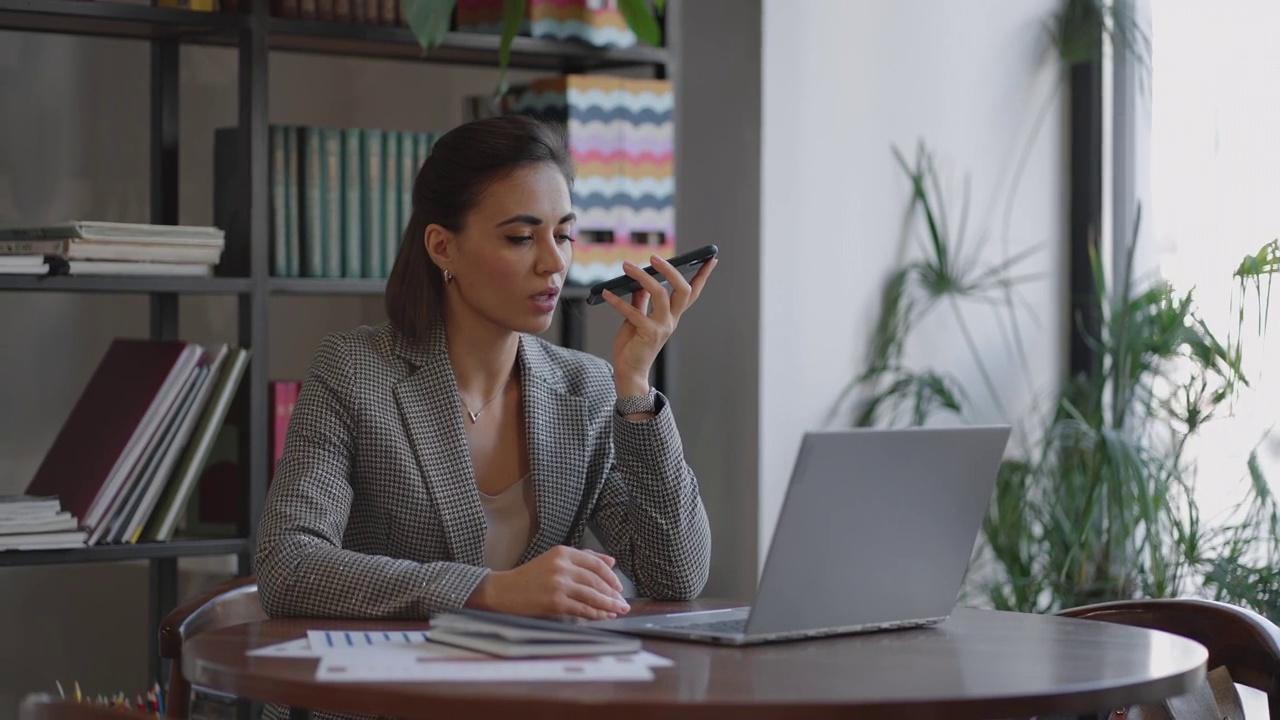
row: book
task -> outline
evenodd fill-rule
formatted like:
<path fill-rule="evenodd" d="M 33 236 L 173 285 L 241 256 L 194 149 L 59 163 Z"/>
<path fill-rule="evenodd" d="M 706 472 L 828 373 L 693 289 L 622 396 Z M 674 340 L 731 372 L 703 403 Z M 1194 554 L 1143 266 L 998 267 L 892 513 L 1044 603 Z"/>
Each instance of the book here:
<path fill-rule="evenodd" d="M 49 256 L 54 262 L 49 263 L 54 275 L 91 276 L 135 276 L 158 277 L 211 277 L 213 273 L 213 265 L 198 263 L 110 261 L 104 260 L 75 260 L 65 261 L 53 256 Z"/>
<path fill-rule="evenodd" d="M 114 339 L 71 411 L 25 491 L 27 495 L 57 496 L 63 508 L 81 520 L 81 528 L 93 533 L 111 517 L 109 510 L 117 504 L 117 496 L 138 462 L 180 388 L 183 377 L 198 360 L 199 347 L 183 342 L 123 339 Z"/>
<path fill-rule="evenodd" d="M 75 239 L 105 242 L 145 243 L 150 242 L 217 247 L 221 247 L 225 240 L 225 233 L 217 227 L 110 222 L 106 221 L 73 221 L 48 225 L 0 228 L 0 240 L 10 241 L 52 239 Z"/>
<path fill-rule="evenodd" d="M 571 656 L 621 654 L 637 652 L 642 646 L 639 639 L 584 627 L 571 622 L 511 615 L 463 608 L 432 617 L 429 634 L 432 641 L 506 658 L 562 657 Z"/>
<path fill-rule="evenodd" d="M 244 348 L 237 348 L 226 356 L 217 372 L 216 378 L 196 425 L 173 472 L 166 482 L 160 497 L 143 530 L 134 541 L 143 538 L 149 541 L 169 541 L 173 536 L 181 514 L 196 487 L 197 481 L 209 458 L 215 439 L 222 428 L 230 405 L 248 365 L 250 351 Z"/>

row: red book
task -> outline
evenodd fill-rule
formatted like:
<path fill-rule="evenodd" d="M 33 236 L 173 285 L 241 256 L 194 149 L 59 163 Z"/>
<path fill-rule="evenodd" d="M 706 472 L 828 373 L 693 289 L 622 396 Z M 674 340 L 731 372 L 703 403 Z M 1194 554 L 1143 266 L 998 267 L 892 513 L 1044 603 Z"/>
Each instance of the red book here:
<path fill-rule="evenodd" d="M 270 384 L 272 408 L 271 441 L 271 452 L 269 477 L 273 479 L 279 462 L 282 457 L 287 437 L 288 423 L 300 392 L 300 381 L 277 381 Z"/>
<path fill-rule="evenodd" d="M 177 392 L 184 373 L 198 358 L 198 347 L 184 342 L 116 339 L 106 352 L 27 488 L 27 495 L 58 496 L 62 508 L 79 519 L 81 527 L 91 531 L 106 518 L 102 516 L 140 455 L 147 440 L 164 418 L 160 417 L 166 398 Z"/>

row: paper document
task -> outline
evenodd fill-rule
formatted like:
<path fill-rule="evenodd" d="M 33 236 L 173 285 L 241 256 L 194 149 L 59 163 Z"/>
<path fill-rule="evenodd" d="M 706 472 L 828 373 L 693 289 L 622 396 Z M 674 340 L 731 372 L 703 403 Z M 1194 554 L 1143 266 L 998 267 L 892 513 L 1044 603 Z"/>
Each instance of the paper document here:
<path fill-rule="evenodd" d="M 651 668 L 641 663 L 616 659 L 612 656 L 594 656 L 582 659 L 516 660 L 493 659 L 471 660 L 448 660 L 430 652 L 389 651 L 388 647 L 325 653 L 316 672 L 316 680 L 331 682 L 513 682 L 536 681 L 648 681 L 654 679 Z"/>
<path fill-rule="evenodd" d="M 312 647 L 320 649 L 365 647 L 389 644 L 407 644 L 429 642 L 429 635 L 427 631 L 342 631 L 308 630 L 308 639 Z"/>
<path fill-rule="evenodd" d="M 327 653 L 342 652 L 377 647 L 420 650 L 433 652 L 444 657 L 486 657 L 479 653 L 430 642 L 428 633 L 421 631 L 370 633 L 362 631 L 309 631 L 307 637 L 250 650 L 245 654 L 260 657 L 303 658 L 321 658 Z"/>
<path fill-rule="evenodd" d="M 530 660 L 501 659 L 479 652 L 431 641 L 429 632 L 420 630 L 375 632 L 335 630 L 310 630 L 305 637 L 250 650 L 246 654 L 257 657 L 321 659 L 315 675 L 317 680 L 333 682 L 394 682 L 623 681 L 646 681 L 654 679 L 652 669 L 674 666 L 671 659 L 646 651 L 621 654 Z"/>

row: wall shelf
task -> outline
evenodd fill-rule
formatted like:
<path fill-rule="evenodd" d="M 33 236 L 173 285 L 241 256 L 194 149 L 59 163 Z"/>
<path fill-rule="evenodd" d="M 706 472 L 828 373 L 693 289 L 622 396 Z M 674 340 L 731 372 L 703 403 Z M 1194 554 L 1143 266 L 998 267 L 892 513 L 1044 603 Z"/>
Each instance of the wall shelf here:
<path fill-rule="evenodd" d="M 167 542 L 91 546 L 80 548 L 53 550 L 20 550 L 0 551 L 0 567 L 107 562 L 131 560 L 150 560 L 200 556 L 236 555 L 251 552 L 250 542 L 243 538 L 203 539 L 177 540 Z"/>
<path fill-rule="evenodd" d="M 0 0 L 0 29 L 147 40 L 174 39 L 185 43 L 236 46 L 248 24 L 247 17 L 99 0 Z M 421 61 L 430 63 L 497 67 L 499 37 L 491 34 L 450 32 L 438 48 L 425 56 L 408 28 L 271 17 L 267 19 L 267 44 L 269 49 L 296 52 Z M 585 44 L 517 36 L 512 42 L 509 68 L 569 72 L 667 64 L 667 50 L 641 45 L 629 48 L 595 48 Z"/>
<path fill-rule="evenodd" d="M 190 41 L 221 37 L 223 42 L 235 43 L 239 19 L 230 15 L 96 0 L 0 0 L 0 29 L 92 36 L 155 40 L 177 38 Z"/>
<path fill-rule="evenodd" d="M 336 296 L 347 295 L 380 296 L 384 293 L 386 281 L 381 279 L 365 279 L 272 277 L 268 281 L 268 287 L 272 295 L 323 295 Z"/>
<path fill-rule="evenodd" d="M 34 276 L 0 275 L 0 291 L 80 292 L 134 294 L 167 293 L 219 295 L 250 293 L 252 283 L 246 278 L 133 277 L 99 276 Z"/>
<path fill-rule="evenodd" d="M 497 68 L 499 37 L 492 35 L 450 32 L 437 50 L 425 56 L 407 28 L 286 19 L 269 16 L 267 0 L 253 0 L 246 15 L 210 13 L 106 0 L 0 0 L 0 30 L 140 40 L 150 47 L 150 67 L 135 80 L 150 85 L 150 223 L 178 224 L 179 89 L 181 46 L 188 44 L 217 45 L 237 49 L 238 84 L 236 125 L 246 138 L 235 154 L 244 181 L 238 188 L 239 215 L 226 231 L 226 244 L 242 277 L 180 278 L 168 277 L 0 276 L 0 291 L 141 294 L 150 295 L 151 337 L 166 340 L 180 339 L 179 304 L 182 295 L 237 295 L 238 343 L 253 353 L 240 389 L 236 412 L 241 431 L 241 463 L 247 477 L 238 539 L 181 539 L 166 543 L 98 546 L 74 549 L 0 552 L 0 567 L 142 560 L 150 562 L 151 677 L 163 677 L 158 648 L 158 623 L 178 603 L 177 557 L 237 555 L 240 575 L 252 573 L 252 543 L 265 500 L 268 479 L 270 303 L 272 296 L 382 296 L 386 280 L 270 277 L 270 203 L 268 143 L 269 68 L 274 51 L 392 59 L 416 62 Z M 637 67 L 666 78 L 672 60 L 666 49 L 645 46 L 623 49 L 595 48 L 580 43 L 515 37 L 508 67 L 563 73 Z M 561 345 L 583 348 L 586 287 L 565 286 L 559 313 Z M 665 349 L 657 361 L 655 386 L 670 392 Z M 18 103 L 13 112 L 31 111 Z"/>

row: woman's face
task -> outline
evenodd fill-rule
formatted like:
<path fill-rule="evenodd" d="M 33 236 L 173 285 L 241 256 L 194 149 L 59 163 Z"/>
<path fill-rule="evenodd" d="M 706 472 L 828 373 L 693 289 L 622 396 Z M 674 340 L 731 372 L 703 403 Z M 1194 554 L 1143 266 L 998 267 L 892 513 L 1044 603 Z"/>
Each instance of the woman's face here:
<path fill-rule="evenodd" d="M 572 255 L 571 231 L 574 219 L 569 188 L 557 165 L 547 162 L 523 167 L 490 184 L 466 219 L 462 233 L 443 232 L 444 253 L 435 254 L 440 265 L 449 269 L 454 279 L 446 290 L 447 302 L 461 304 L 456 309 L 512 331 L 537 334 L 549 329 Z M 428 251 L 432 249 L 432 225 L 427 232 Z"/>

